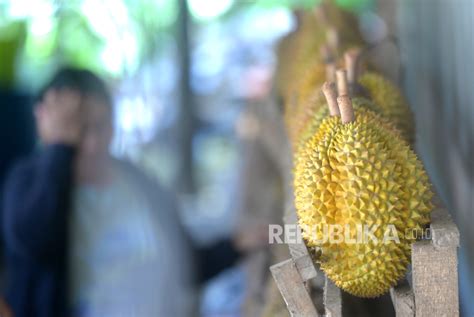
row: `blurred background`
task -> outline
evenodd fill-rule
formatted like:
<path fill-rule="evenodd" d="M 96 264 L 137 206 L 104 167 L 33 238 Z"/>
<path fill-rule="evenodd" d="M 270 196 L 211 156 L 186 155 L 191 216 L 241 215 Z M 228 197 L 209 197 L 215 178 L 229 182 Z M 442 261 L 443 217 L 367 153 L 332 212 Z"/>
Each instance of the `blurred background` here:
<path fill-rule="evenodd" d="M 292 10 L 313 8 L 318 1 L 308 0 L 0 0 L 0 126 L 2 147 L 0 178 L 13 160 L 33 150 L 36 144 L 30 101 L 40 87 L 62 64 L 90 68 L 107 80 L 115 94 L 115 138 L 111 150 L 116 156 L 130 159 L 165 186 L 179 194 L 183 220 L 196 238 L 204 244 L 229 234 L 247 211 L 245 191 L 246 159 L 260 150 L 258 144 L 249 145 L 253 124 L 247 110 L 271 99 L 272 77 L 276 62 L 275 49 L 279 39 L 297 26 Z M 473 55 L 474 3 L 468 0 L 447 1 L 439 0 L 336 0 L 337 5 L 357 13 L 362 32 L 370 44 L 392 34 L 398 38 L 398 48 L 390 44 L 379 46 L 375 57 L 381 59 L 388 75 L 403 86 L 416 116 L 418 148 L 434 183 L 461 231 L 459 261 L 461 309 L 465 316 L 474 316 L 474 308 L 470 299 L 474 298 L 473 167 Z M 212 282 L 204 296 L 203 316 L 240 316 L 247 286 L 241 279 L 243 271 L 238 269 L 229 273 L 224 284 L 231 297 L 224 297 L 219 285 Z M 254 203 L 250 214 L 258 218 L 264 208 L 271 209 L 279 207 Z M 259 164 L 267 167 L 271 158 L 266 157 Z M 265 175 L 273 175 L 270 167 Z M 276 188 L 271 195 L 279 196 Z"/>
<path fill-rule="evenodd" d="M 277 39 L 293 27 L 290 2 L 272 1 L 197 0 L 187 1 L 170 0 L 38 1 L 0 1 L 0 37 L 1 57 L 0 82 L 2 93 L 19 100 L 16 106 L 2 100 L 2 120 L 16 133 L 23 138 L 21 142 L 14 139 L 15 147 L 24 146 L 19 151 L 28 151 L 33 145 L 33 129 L 28 101 L 61 65 L 71 65 L 91 69 L 109 81 L 114 93 L 116 111 L 114 144 L 111 150 L 115 155 L 131 159 L 168 187 L 182 194 L 184 204 L 193 205 L 192 218 L 197 222 L 203 217 L 218 221 L 223 231 L 228 230 L 231 213 L 232 187 L 237 172 L 238 152 L 238 138 L 235 131 L 235 123 L 248 99 L 265 97 L 269 90 L 272 70 L 275 61 L 273 46 Z M 6 108 L 10 111 L 21 111 L 22 125 L 10 122 Z M 299 5 L 309 5 L 312 1 L 302 1 Z"/>

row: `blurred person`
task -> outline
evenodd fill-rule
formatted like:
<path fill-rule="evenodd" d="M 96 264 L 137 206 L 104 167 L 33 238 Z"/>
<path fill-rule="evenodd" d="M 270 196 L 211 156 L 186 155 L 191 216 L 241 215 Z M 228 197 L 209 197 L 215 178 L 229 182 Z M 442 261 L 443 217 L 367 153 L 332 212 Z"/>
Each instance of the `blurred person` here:
<path fill-rule="evenodd" d="M 31 153 L 34 146 L 34 127 L 33 118 L 31 114 L 30 101 L 29 96 L 19 92 L 12 87 L 0 87 L 0 104 L 2 105 L 0 119 L 0 143 L 2 146 L 2 152 L 0 156 L 0 188 L 3 188 L 4 181 L 7 173 L 13 163 L 19 158 Z M 3 262 L 4 241 L 0 237 L 0 287 L 3 291 L 4 283 L 4 260 Z M 3 299 L 0 299 L 0 317 L 12 317 L 11 312 Z M 4 197 L 0 191 L 0 206 Z M 0 217 L 0 228 L 3 228 L 2 223 L 3 217 Z"/>
<path fill-rule="evenodd" d="M 7 304 L 3 298 L 0 298 L 0 317 L 14 317 L 13 313 L 12 313 L 11 309 L 8 304 Z"/>
<path fill-rule="evenodd" d="M 5 188 L 4 215 L 4 233 L 6 244 L 7 278 L 7 300 L 17 317 L 94 316 L 143 316 L 191 316 L 195 314 L 194 299 L 195 281 L 205 280 L 231 265 L 239 258 L 241 251 L 251 249 L 263 244 L 266 232 L 253 230 L 243 231 L 234 239 L 223 240 L 208 248 L 196 248 L 180 226 L 176 204 L 172 197 L 130 164 L 110 157 L 108 149 L 113 135 L 113 113 L 111 97 L 104 82 L 91 72 L 69 68 L 61 70 L 43 90 L 34 111 L 39 135 L 44 147 L 34 155 L 19 162 L 10 173 Z"/>

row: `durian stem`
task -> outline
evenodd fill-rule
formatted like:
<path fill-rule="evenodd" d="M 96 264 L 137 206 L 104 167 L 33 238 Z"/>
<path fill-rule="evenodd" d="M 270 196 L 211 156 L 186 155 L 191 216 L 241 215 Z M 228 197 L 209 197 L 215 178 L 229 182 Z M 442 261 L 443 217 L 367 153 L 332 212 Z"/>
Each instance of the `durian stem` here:
<path fill-rule="evenodd" d="M 347 81 L 346 71 L 342 69 L 340 69 L 336 71 L 336 78 L 338 94 L 341 95 L 349 95 L 349 89 Z"/>
<path fill-rule="evenodd" d="M 303 17 L 303 11 L 300 9 L 295 9 L 297 10 L 293 10 L 293 12 L 292 12 L 296 22 L 296 28 L 297 30 L 301 28 Z"/>
<path fill-rule="evenodd" d="M 322 90 L 327 102 L 329 110 L 331 116 L 339 116 L 340 114 L 339 107 L 337 101 L 337 95 L 335 86 L 333 82 L 325 82 L 323 85 Z"/>
<path fill-rule="evenodd" d="M 353 107 L 352 102 L 349 96 L 347 95 L 340 95 L 337 99 L 339 110 L 341 114 L 341 120 L 343 124 L 346 124 L 354 121 L 355 119 Z"/>
<path fill-rule="evenodd" d="M 331 51 L 329 44 L 325 43 L 327 44 L 322 45 L 321 49 L 321 55 L 323 60 L 326 65 L 326 80 L 330 82 L 335 82 L 335 74 L 336 68 L 334 60 L 334 56 Z"/>
<path fill-rule="evenodd" d="M 313 12 L 317 20 L 321 25 L 326 26 L 329 24 L 328 20 L 328 16 L 327 11 L 323 4 L 319 4 L 314 8 Z"/>
<path fill-rule="evenodd" d="M 359 75 L 359 61 L 361 53 L 361 50 L 358 48 L 354 48 L 345 52 L 344 56 L 346 71 L 347 69 L 347 76 L 349 84 L 349 85 L 353 87 L 356 83 Z"/>
<path fill-rule="evenodd" d="M 336 81 L 336 66 L 334 62 L 330 62 L 326 64 L 326 80 L 333 83 Z"/>
<path fill-rule="evenodd" d="M 332 61 L 333 61 L 333 56 L 330 48 L 328 44 L 323 44 L 320 49 L 320 52 L 322 59 L 324 63 L 328 63 Z"/>
<path fill-rule="evenodd" d="M 339 51 L 340 43 L 339 33 L 338 32 L 336 28 L 332 27 L 329 27 L 326 33 L 327 42 L 335 55 L 337 55 Z"/>

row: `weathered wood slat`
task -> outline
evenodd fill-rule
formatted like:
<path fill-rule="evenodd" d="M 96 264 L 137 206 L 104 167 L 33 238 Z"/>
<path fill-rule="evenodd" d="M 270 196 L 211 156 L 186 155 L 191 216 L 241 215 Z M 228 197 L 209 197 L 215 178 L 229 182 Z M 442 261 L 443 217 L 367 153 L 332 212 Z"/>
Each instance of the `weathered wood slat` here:
<path fill-rule="evenodd" d="M 301 257 L 294 260 L 296 267 L 303 281 L 309 281 L 309 280 L 314 278 L 317 276 L 317 272 L 314 266 L 312 258 L 308 255 L 306 255 Z"/>
<path fill-rule="evenodd" d="M 413 290 L 415 298 L 416 317 L 431 316 L 459 316 L 459 305 L 457 259 L 457 248 L 459 245 L 459 232 L 456 226 L 452 221 L 447 211 L 441 207 L 437 207 L 432 214 L 432 221 L 430 226 L 432 237 L 431 241 L 420 241 L 413 244 L 412 249 L 412 266 L 413 270 L 412 277 Z"/>
<path fill-rule="evenodd" d="M 342 309 L 341 290 L 326 276 L 325 282 L 324 295 L 325 315 L 328 317 L 342 317 Z"/>
<path fill-rule="evenodd" d="M 457 256 L 457 248 L 441 248 L 437 249 L 430 241 L 420 241 L 413 244 L 412 249 L 412 278 L 413 290 L 415 298 L 416 317 L 433 316 L 447 316 L 452 317 L 459 316 L 458 287 Z"/>
<path fill-rule="evenodd" d="M 409 285 L 407 280 L 402 280 L 401 282 L 390 290 L 391 297 L 395 311 L 397 317 L 415 317 L 415 301 L 413 292 Z"/>
<path fill-rule="evenodd" d="M 448 213 L 445 209 L 441 208 L 436 208 L 431 215 L 431 223 L 430 227 L 432 236 L 432 243 L 435 248 L 447 248 L 445 247 L 458 248 L 460 240 L 460 236 L 459 231 L 457 227 L 451 219 Z"/>
<path fill-rule="evenodd" d="M 293 260 L 289 258 L 289 260 L 284 261 L 270 267 L 271 272 L 282 295 L 289 311 L 292 317 L 315 317 L 319 316 L 309 294 Z"/>
<path fill-rule="evenodd" d="M 307 281 L 317 276 L 317 272 L 315 268 L 306 246 L 301 240 L 299 243 L 288 243 L 289 250 L 291 255 L 300 274 L 303 280 L 303 281 Z M 296 213 L 293 208 L 293 212 L 288 212 L 284 218 L 284 223 L 289 225 L 293 225 L 297 224 L 297 218 Z M 297 230 L 300 232 L 294 234 L 301 236 L 300 228 L 298 226 Z"/>

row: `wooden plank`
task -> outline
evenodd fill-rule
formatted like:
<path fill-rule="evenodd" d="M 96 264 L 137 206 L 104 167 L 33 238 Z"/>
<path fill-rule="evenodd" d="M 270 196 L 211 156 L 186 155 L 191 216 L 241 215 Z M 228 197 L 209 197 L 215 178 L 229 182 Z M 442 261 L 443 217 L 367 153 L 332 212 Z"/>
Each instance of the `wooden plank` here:
<path fill-rule="evenodd" d="M 308 281 L 316 277 L 317 276 L 317 272 L 314 266 L 314 264 L 312 258 L 308 255 L 306 255 L 301 257 L 294 260 L 296 267 L 301 277 L 304 282 Z"/>
<path fill-rule="evenodd" d="M 290 259 L 274 265 L 270 267 L 271 272 L 282 295 L 289 311 L 292 317 L 312 317 L 319 316 L 301 277 L 293 260 Z"/>
<path fill-rule="evenodd" d="M 326 276 L 324 291 L 325 316 L 330 317 L 342 317 L 342 307 L 341 292 L 339 288 Z"/>
<path fill-rule="evenodd" d="M 460 238 L 458 229 L 451 219 L 446 209 L 442 208 L 440 202 L 436 202 L 436 206 L 431 215 L 431 241 L 418 241 L 412 245 L 412 271 L 413 291 L 415 298 L 416 317 L 429 316 L 459 316 L 458 274 L 457 248 L 459 245 Z"/>
<path fill-rule="evenodd" d="M 288 243 L 288 244 L 292 258 L 295 260 L 301 257 L 308 255 L 308 251 L 304 243 L 303 244 L 301 240 L 301 243 Z M 297 217 L 295 212 L 294 209 L 291 211 L 287 211 L 287 212 L 283 219 L 285 225 L 297 225 L 298 223 Z M 299 232 L 295 233 L 296 235 L 301 236 L 301 233 L 300 228 L 298 228 Z"/>
<path fill-rule="evenodd" d="M 292 258 L 295 260 L 301 257 L 308 255 L 308 251 L 304 243 L 288 243 L 288 244 Z M 283 219 L 285 225 L 295 225 L 298 223 L 296 214 L 293 208 L 293 211 L 288 211 L 286 214 Z M 301 232 L 298 232 L 297 235 L 301 235 Z M 300 230 L 299 227 L 298 230 Z"/>
<path fill-rule="evenodd" d="M 413 292 L 409 285 L 407 280 L 405 279 L 400 282 L 395 287 L 391 288 L 390 293 L 392 301 L 395 311 L 397 317 L 415 317 L 415 301 Z"/>
<path fill-rule="evenodd" d="M 447 316 L 452 317 L 459 316 L 458 282 L 457 259 L 457 247 L 452 247 L 436 248 L 434 244 L 429 241 L 418 241 L 412 245 L 412 278 L 413 290 L 415 298 L 415 307 L 416 317 Z"/>
<path fill-rule="evenodd" d="M 443 248 L 448 247 L 455 248 L 459 246 L 460 236 L 459 231 L 457 227 L 451 219 L 446 209 L 442 208 L 435 208 L 431 215 L 431 223 L 430 227 L 432 236 L 432 243 L 435 248 Z"/>
<path fill-rule="evenodd" d="M 305 244 L 302 242 L 300 243 L 288 243 L 290 253 L 301 276 L 303 281 L 307 281 L 317 276 L 317 272 L 314 266 L 313 262 Z M 297 224 L 297 217 L 295 212 L 288 212 L 284 219 L 284 224 L 292 225 Z M 301 229 L 298 227 L 299 232 L 295 233 L 301 238 Z"/>

